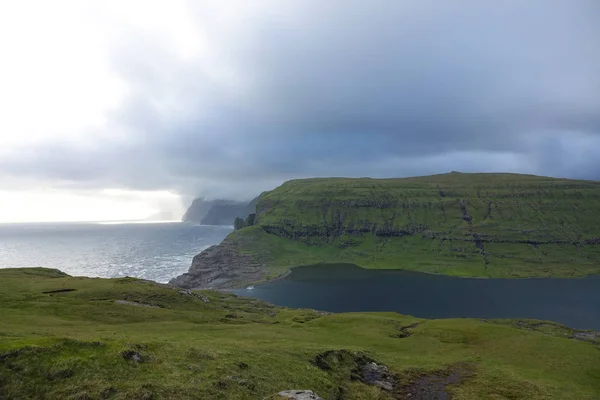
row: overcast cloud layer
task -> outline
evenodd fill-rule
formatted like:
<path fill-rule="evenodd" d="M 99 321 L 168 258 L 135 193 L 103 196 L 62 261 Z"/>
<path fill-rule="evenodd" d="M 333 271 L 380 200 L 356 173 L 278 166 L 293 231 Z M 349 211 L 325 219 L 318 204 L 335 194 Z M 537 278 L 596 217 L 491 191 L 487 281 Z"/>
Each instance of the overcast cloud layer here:
<path fill-rule="evenodd" d="M 102 33 L 90 47 L 106 62 L 108 81 L 117 83 L 102 107 L 98 122 L 81 124 L 72 135 L 61 135 L 61 124 L 34 126 L 18 135 L 32 135 L 43 129 L 48 134 L 40 139 L 6 145 L 0 152 L 0 169 L 5 189 L 27 182 L 45 182 L 74 190 L 113 188 L 137 190 L 171 190 L 188 197 L 200 195 L 248 198 L 291 178 L 317 176 L 360 176 L 393 177 L 460 171 L 506 171 L 600 180 L 600 2 L 596 0 L 567 0 L 441 1 L 435 0 L 371 1 L 219 1 L 211 2 L 164 2 L 161 7 L 140 3 L 124 16 L 101 2 L 72 14 Z M 107 86 L 103 85 L 74 95 L 84 104 Z M 150 8 L 156 12 L 147 25 L 138 22 Z M 45 62 L 39 63 L 27 73 L 44 75 Z M 35 119 L 44 102 L 29 110 L 28 118 Z M 15 124 L 2 128 L 5 136 L 20 130 Z M 67 47 L 78 31 L 65 33 Z M 53 96 L 43 95 L 50 107 Z M 54 93 L 60 97 L 60 81 Z"/>

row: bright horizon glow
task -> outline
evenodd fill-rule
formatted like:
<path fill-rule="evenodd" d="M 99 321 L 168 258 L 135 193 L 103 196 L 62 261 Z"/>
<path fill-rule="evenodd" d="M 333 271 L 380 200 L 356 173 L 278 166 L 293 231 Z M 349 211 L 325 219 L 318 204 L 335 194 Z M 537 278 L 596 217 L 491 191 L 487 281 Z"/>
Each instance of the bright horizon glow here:
<path fill-rule="evenodd" d="M 14 222 L 0 222 L 0 225 L 11 225 L 34 224 L 86 224 L 109 225 L 136 224 L 170 224 L 183 223 L 182 221 L 178 220 L 151 221 L 147 220 L 125 220 L 121 221 L 36 221 Z"/>
<path fill-rule="evenodd" d="M 126 220 L 124 221 L 102 221 L 96 222 L 97 224 L 104 225 L 108 225 L 131 224 L 165 224 L 178 223 L 182 223 L 182 221 L 178 220 L 164 220 L 160 221 L 136 220 Z"/>
<path fill-rule="evenodd" d="M 180 196 L 166 191 L 150 191 L 146 192 L 119 190 L 88 191 L 83 193 L 72 192 L 64 190 L 48 189 L 31 191 L 0 191 L 0 223 L 47 222 L 92 222 L 115 221 L 141 221 L 161 212 L 170 212 L 175 217 L 181 216 L 185 211 Z"/>

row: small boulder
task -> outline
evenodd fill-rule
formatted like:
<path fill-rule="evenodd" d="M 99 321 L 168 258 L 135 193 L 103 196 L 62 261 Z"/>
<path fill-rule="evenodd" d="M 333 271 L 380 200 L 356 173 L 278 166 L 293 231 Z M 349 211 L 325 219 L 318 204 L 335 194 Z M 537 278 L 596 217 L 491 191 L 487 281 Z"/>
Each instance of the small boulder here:
<path fill-rule="evenodd" d="M 394 376 L 390 374 L 387 367 L 383 365 L 379 365 L 374 362 L 369 362 L 361 367 L 362 377 L 362 381 L 368 384 L 374 385 L 379 387 L 384 390 L 391 391 L 395 388 L 396 384 L 396 380 Z"/>
<path fill-rule="evenodd" d="M 287 390 L 285 391 L 280 391 L 277 395 L 282 398 L 298 400 L 324 400 L 311 390 Z"/>

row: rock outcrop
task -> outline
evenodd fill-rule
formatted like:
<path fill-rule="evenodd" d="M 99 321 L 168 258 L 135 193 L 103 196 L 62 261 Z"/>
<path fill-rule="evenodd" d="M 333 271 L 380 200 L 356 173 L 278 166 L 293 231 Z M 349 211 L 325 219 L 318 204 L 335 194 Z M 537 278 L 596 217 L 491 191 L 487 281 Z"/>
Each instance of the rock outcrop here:
<path fill-rule="evenodd" d="M 230 238 L 226 238 L 221 244 L 210 247 L 194 257 L 189 271 L 171 280 L 168 284 L 187 289 L 208 289 L 229 288 L 238 286 L 246 282 L 253 282 L 261 280 L 265 277 L 265 270 L 264 265 L 260 260 L 249 254 L 244 254 L 239 252 L 238 243 Z"/>

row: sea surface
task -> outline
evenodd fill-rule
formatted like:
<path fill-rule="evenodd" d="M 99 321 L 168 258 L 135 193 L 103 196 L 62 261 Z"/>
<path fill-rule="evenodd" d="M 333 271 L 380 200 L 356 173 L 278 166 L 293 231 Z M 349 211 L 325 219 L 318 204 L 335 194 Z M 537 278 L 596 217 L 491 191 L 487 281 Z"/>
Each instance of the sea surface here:
<path fill-rule="evenodd" d="M 350 265 L 339 264 L 295 267 L 287 278 L 256 286 L 253 290 L 242 289 L 234 291 L 236 294 L 255 297 L 275 304 L 297 308 L 310 308 L 334 312 L 391 311 L 423 318 L 528 318 L 555 321 L 574 328 L 600 330 L 600 276 L 577 279 L 484 279 L 460 278 L 397 270 L 369 270 Z"/>
<path fill-rule="evenodd" d="M 73 276 L 106 277 L 117 277 L 130 276 L 164 282 L 187 271 L 191 264 L 193 256 L 211 245 L 218 244 L 234 228 L 230 226 L 207 226 L 178 223 L 114 223 L 48 223 L 0 224 L 0 268 L 15 267 L 43 267 L 56 268 Z"/>

